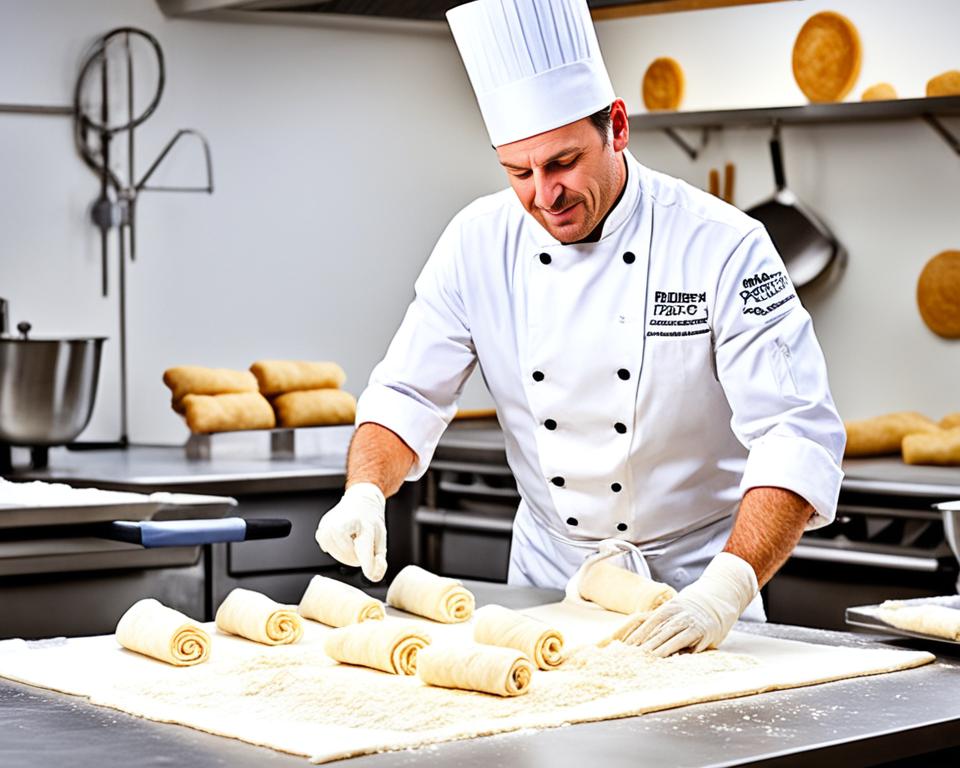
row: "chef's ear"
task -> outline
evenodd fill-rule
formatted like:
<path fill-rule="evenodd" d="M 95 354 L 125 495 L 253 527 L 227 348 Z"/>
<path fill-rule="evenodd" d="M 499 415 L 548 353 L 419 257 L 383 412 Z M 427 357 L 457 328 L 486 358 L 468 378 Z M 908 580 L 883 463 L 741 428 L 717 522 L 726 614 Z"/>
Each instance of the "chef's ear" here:
<path fill-rule="evenodd" d="M 629 137 L 629 121 L 625 102 L 621 99 L 616 99 L 611 106 L 611 117 L 610 121 L 612 134 L 612 144 L 614 152 L 620 152 L 627 148 Z"/>

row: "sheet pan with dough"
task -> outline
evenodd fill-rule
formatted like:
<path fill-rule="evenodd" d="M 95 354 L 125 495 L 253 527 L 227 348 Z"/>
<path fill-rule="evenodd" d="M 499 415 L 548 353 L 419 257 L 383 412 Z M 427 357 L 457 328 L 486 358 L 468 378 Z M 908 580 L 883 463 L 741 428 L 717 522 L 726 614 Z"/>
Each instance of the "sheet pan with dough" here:
<path fill-rule="evenodd" d="M 931 654 L 913 651 L 830 647 L 733 632 L 720 650 L 659 660 L 616 642 L 601 650 L 575 651 L 559 670 L 536 672 L 528 694 L 508 699 L 463 691 L 429 687 L 413 676 L 394 676 L 368 669 L 336 664 L 323 653 L 323 640 L 332 629 L 307 620 L 300 644 L 268 647 L 217 632 L 212 622 L 204 625 L 214 641 L 208 663 L 178 669 L 119 647 L 112 635 L 68 640 L 58 645 L 6 641 L 0 645 L 0 677 L 88 698 L 90 702 L 161 722 L 174 723 L 325 762 L 352 756 L 499 733 L 626 717 L 692 704 L 916 667 L 934 660 Z M 605 638 L 623 621 L 623 615 L 581 606 L 550 604 L 523 611 L 560 629 L 571 648 Z M 472 621 L 451 625 L 429 622 L 390 608 L 384 621 L 423 621 L 436 644 L 471 642 Z"/>

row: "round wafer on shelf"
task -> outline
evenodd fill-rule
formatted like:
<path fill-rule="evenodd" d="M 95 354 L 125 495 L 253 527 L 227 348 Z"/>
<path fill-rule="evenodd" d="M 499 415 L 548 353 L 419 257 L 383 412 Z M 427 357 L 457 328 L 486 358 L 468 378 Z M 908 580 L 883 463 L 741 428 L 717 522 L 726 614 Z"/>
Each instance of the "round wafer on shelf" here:
<path fill-rule="evenodd" d="M 836 12 L 826 11 L 814 15 L 807 20 L 799 32 L 793 47 L 792 64 L 794 77 L 801 90 L 811 102 L 825 103 L 842 101 L 854 86 L 860 73 L 862 50 L 859 34 L 854 24 L 846 17 Z"/>
<path fill-rule="evenodd" d="M 660 110 L 675 110 L 679 108 L 683 99 L 685 88 L 685 77 L 681 66 L 675 59 L 668 57 L 661 57 L 654 60 L 648 67 L 643 77 L 642 92 L 644 103 L 647 109 L 651 111 Z"/>

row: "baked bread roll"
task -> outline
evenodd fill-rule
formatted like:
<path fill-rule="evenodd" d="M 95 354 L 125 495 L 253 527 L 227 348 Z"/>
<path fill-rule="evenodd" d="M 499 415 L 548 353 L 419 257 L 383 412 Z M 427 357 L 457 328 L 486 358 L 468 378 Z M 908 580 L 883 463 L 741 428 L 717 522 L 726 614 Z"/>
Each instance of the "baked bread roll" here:
<path fill-rule="evenodd" d="M 273 429 L 276 423 L 274 412 L 266 398 L 258 392 L 215 395 L 187 395 L 182 399 L 187 425 L 193 433 L 207 433 L 259 429 Z"/>
<path fill-rule="evenodd" d="M 871 86 L 865 89 L 861 97 L 861 101 L 890 100 L 897 99 L 897 92 L 891 83 L 883 82 Z"/>
<path fill-rule="evenodd" d="M 176 666 L 191 666 L 204 662 L 209 656 L 211 643 L 209 635 L 195 622 L 184 614 L 166 606 L 154 599 L 148 598 L 134 603 L 123 615 L 118 623 L 115 634 L 117 642 L 125 648 Z"/>
<path fill-rule="evenodd" d="M 794 77 L 801 90 L 811 102 L 841 102 L 855 84 L 860 72 L 862 52 L 859 34 L 853 23 L 843 15 L 829 10 L 814 15 L 806 21 L 797 36 L 792 53 L 792 64 Z"/>
<path fill-rule="evenodd" d="M 642 93 L 645 106 L 649 111 L 664 110 L 677 110 L 682 102 L 685 89 L 685 80 L 682 68 L 675 59 L 668 57 L 662 57 L 654 60 L 648 67 L 644 74 L 642 86 Z"/>
<path fill-rule="evenodd" d="M 917 291 L 917 302 L 922 319 L 933 332 L 942 337 L 951 339 L 960 338 L 960 251 L 944 251 L 930 259 L 924 267 L 918 280 Z"/>
<path fill-rule="evenodd" d="M 520 652 L 512 649 L 480 645 L 464 646 L 429 646 L 418 652 L 417 673 L 421 680 L 429 685 L 488 693 L 506 697 L 527 693 L 534 671 L 534 665 Z"/>
<path fill-rule="evenodd" d="M 652 610 L 675 596 L 677 591 L 670 586 L 653 580 L 601 560 L 588 568 L 582 576 L 579 585 L 580 596 L 584 599 L 595 603 L 610 611 L 626 614 Z"/>
<path fill-rule="evenodd" d="M 333 627 L 342 627 L 370 620 L 382 620 L 384 616 L 384 608 L 381 602 L 357 588 L 334 579 L 316 575 L 311 580 L 298 606 L 298 613 L 302 616 Z"/>
<path fill-rule="evenodd" d="M 939 426 L 943 429 L 951 429 L 960 427 L 960 412 L 954 412 L 943 417 L 939 423 Z"/>
<path fill-rule="evenodd" d="M 396 608 L 443 623 L 456 623 L 466 621 L 472 617 L 475 605 L 474 595 L 465 588 L 459 580 L 438 576 L 414 565 L 408 565 L 400 571 L 389 588 L 387 594 L 387 603 Z"/>
<path fill-rule="evenodd" d="M 185 395 L 192 394 L 210 395 L 249 392 L 257 392 L 257 380 L 250 372 L 219 368 L 211 368 L 187 365 L 168 368 L 163 375 L 163 381 L 170 389 L 173 402 L 180 401 Z"/>
<path fill-rule="evenodd" d="M 241 636 L 254 641 L 269 645 L 291 644 L 299 641 L 303 633 L 302 620 L 293 606 L 281 605 L 263 594 L 241 588 L 235 588 L 228 595 L 218 609 L 215 618 L 217 628 L 226 633 Z"/>
<path fill-rule="evenodd" d="M 496 605 L 488 605 L 478 610 L 475 615 L 474 638 L 477 643 L 512 648 L 520 651 L 530 659 L 541 669 L 553 669 L 563 662 L 563 636 L 559 631 L 540 621 L 513 610 Z"/>
<path fill-rule="evenodd" d="M 263 360 L 251 364 L 250 370 L 257 380 L 260 392 L 265 395 L 276 395 L 294 391 L 341 387 L 347 378 L 341 366 L 333 362 L 288 361 Z"/>
<path fill-rule="evenodd" d="M 929 418 L 917 412 L 898 412 L 862 420 L 844 421 L 847 437 L 844 456 L 849 457 L 875 456 L 899 453 L 905 436 L 916 433 L 939 431 L 939 426 Z"/>
<path fill-rule="evenodd" d="M 902 446 L 903 459 L 905 463 L 910 464 L 953 466 L 960 465 L 960 427 L 947 430 L 939 430 L 935 432 L 908 435 L 903 439 Z"/>
<path fill-rule="evenodd" d="M 273 399 L 273 405 L 279 426 L 287 428 L 351 424 L 355 421 L 357 401 L 351 393 L 338 389 L 316 389 L 312 390 L 288 392 L 277 396 Z"/>
<path fill-rule="evenodd" d="M 932 78 L 927 82 L 926 89 L 926 97 L 933 97 L 960 95 L 960 70 L 949 70 Z"/>
<path fill-rule="evenodd" d="M 398 675 L 414 675 L 417 670 L 419 652 L 430 643 L 430 637 L 414 624 L 400 621 L 372 621 L 336 629 L 329 633 L 324 642 L 324 649 L 328 656 L 339 662 L 367 667 Z"/>

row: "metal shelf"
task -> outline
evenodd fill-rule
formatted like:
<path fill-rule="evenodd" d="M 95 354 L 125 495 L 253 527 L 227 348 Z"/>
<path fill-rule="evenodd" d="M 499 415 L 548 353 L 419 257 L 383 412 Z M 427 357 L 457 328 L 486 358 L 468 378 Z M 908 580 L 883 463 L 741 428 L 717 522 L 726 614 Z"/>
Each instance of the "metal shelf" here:
<path fill-rule="evenodd" d="M 796 125 L 816 125 L 921 119 L 928 123 L 955 152 L 960 156 L 960 140 L 942 124 L 940 117 L 960 117 L 960 96 L 937 97 L 863 102 L 848 102 L 778 107 L 704 111 L 649 112 L 630 115 L 630 128 L 635 131 L 662 130 L 694 160 L 707 142 L 710 131 L 731 127 L 762 127 Z M 677 129 L 699 129 L 703 131 L 701 147 L 693 148 L 677 133 Z"/>

